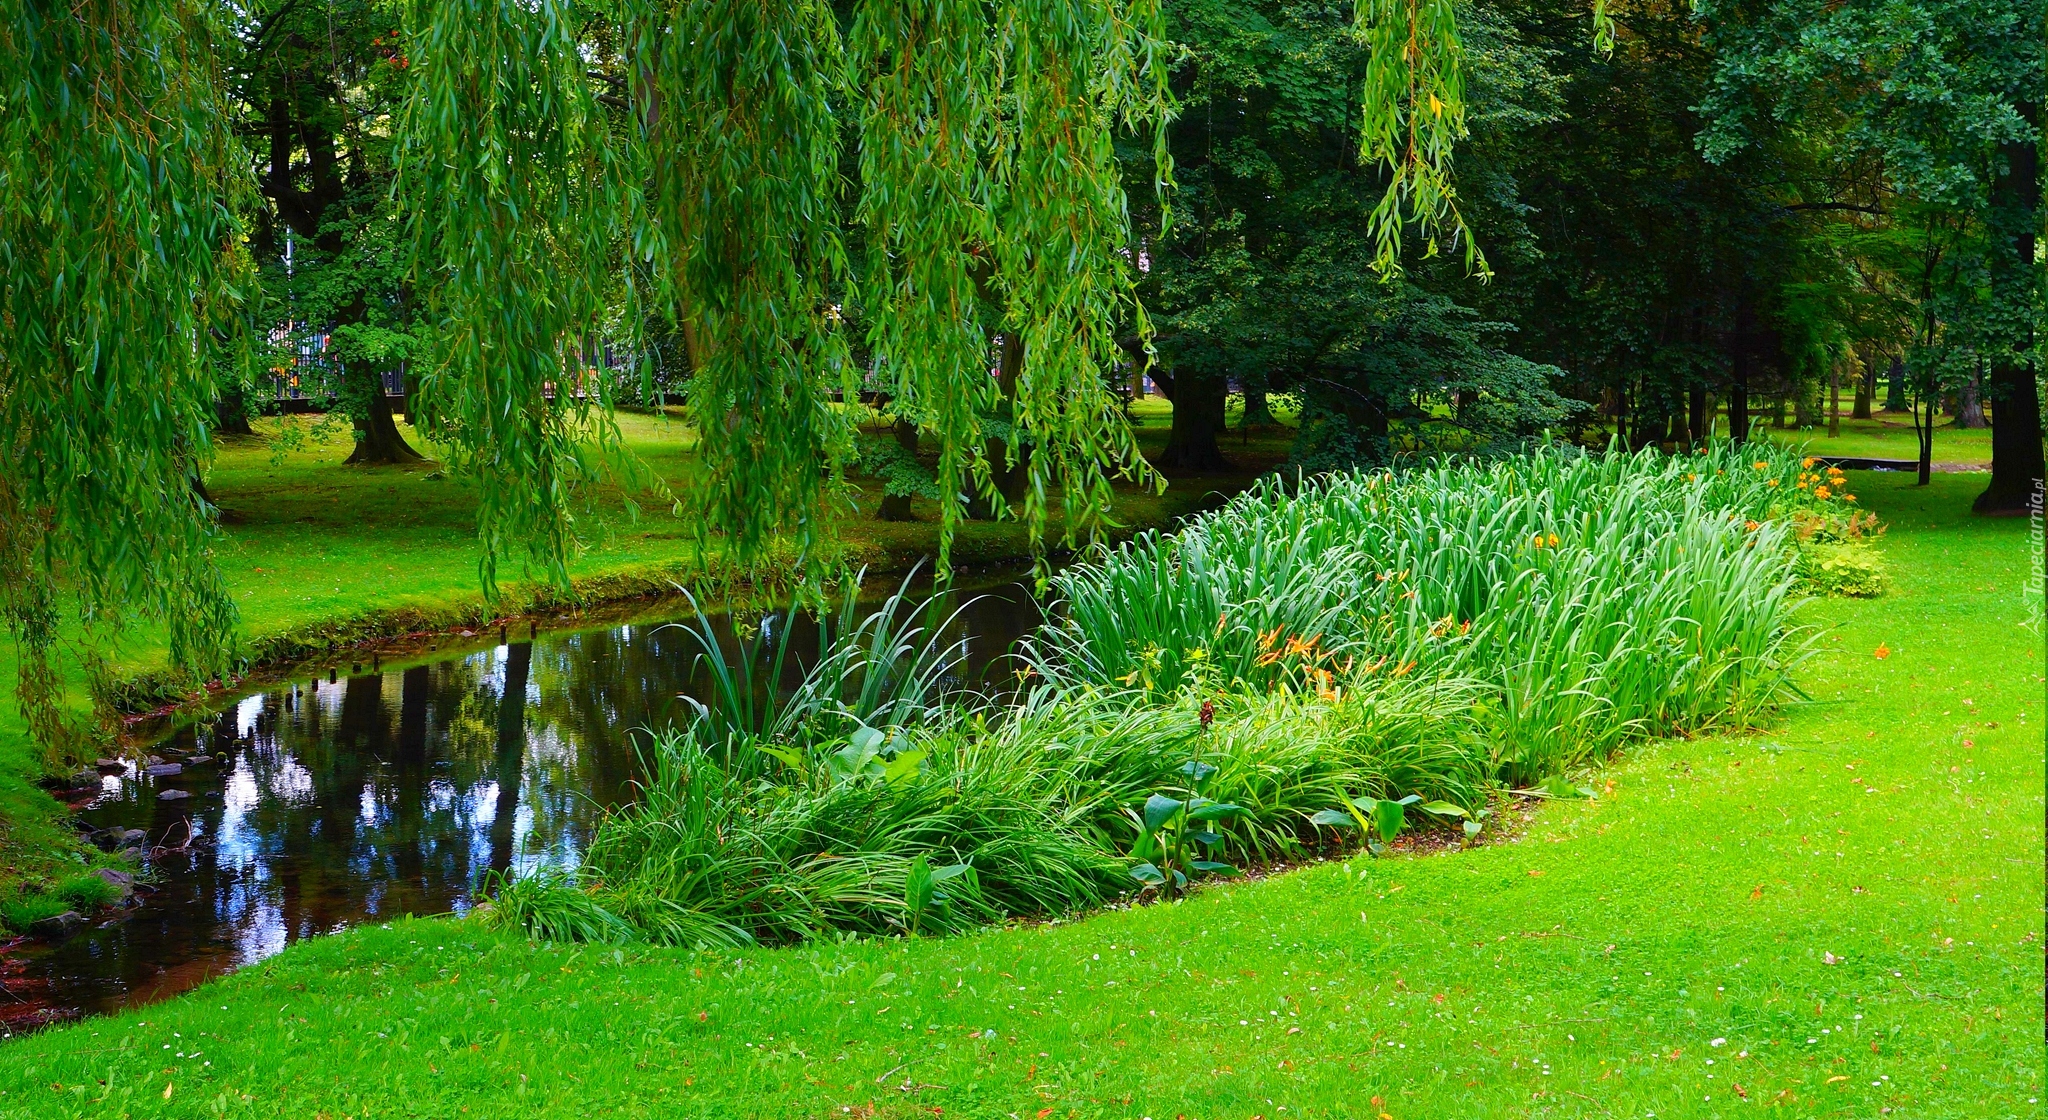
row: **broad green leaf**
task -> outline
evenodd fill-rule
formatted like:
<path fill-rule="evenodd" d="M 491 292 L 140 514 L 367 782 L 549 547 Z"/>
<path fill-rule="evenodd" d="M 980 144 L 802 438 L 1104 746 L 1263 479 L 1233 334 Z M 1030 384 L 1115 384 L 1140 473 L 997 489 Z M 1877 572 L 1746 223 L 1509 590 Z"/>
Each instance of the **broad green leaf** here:
<path fill-rule="evenodd" d="M 1143 808 L 1142 818 L 1146 833 L 1155 833 L 1184 808 L 1185 802 L 1157 794 L 1148 797 Z"/>

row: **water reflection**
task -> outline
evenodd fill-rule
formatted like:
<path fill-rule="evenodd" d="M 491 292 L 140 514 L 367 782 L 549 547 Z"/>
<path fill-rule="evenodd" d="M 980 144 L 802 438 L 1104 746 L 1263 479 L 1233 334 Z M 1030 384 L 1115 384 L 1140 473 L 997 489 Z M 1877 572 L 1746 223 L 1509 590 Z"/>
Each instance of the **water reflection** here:
<path fill-rule="evenodd" d="M 680 715 L 697 646 L 681 629 L 642 622 L 440 654 L 424 663 L 272 687 L 171 725 L 148 751 L 183 771 L 158 777 L 130 770 L 107 778 L 80 818 L 107 837 L 140 828 L 156 851 L 156 880 L 140 907 L 55 945 L 23 945 L 4 980 L 9 992 L 66 1013 L 110 1010 L 176 994 L 218 973 L 270 956 L 296 940 L 405 914 L 463 913 L 487 873 L 576 863 L 600 813 L 630 796 L 636 767 L 632 737 Z M 1004 584 L 967 608 L 959 626 L 970 638 L 970 668 L 978 673 L 1039 618 L 1024 588 Z M 796 650 L 815 649 L 814 625 L 799 616 Z"/>

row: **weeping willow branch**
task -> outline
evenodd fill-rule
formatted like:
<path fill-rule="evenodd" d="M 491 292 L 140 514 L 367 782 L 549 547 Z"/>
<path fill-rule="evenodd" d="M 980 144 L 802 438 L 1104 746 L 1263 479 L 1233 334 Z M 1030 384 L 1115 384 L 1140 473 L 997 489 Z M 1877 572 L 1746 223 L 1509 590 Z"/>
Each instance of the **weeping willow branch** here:
<path fill-rule="evenodd" d="M 247 355 L 233 313 L 253 275 L 236 211 L 254 196 L 246 159 L 228 131 L 210 9 L 177 0 L 79 0 L 68 4 L 12 3 L 0 19 L 0 371 L 0 608 L 20 652 L 19 700 L 33 732 L 54 760 L 70 745 L 52 660 L 66 631 L 83 635 L 74 653 L 90 670 L 105 638 L 141 617 L 164 622 L 173 664 L 197 673 L 218 673 L 228 664 L 236 614 L 210 555 L 216 529 L 195 484 L 209 459 L 216 367 Z M 77 605 L 76 630 L 66 625 L 60 604 Z"/>
<path fill-rule="evenodd" d="M 491 0 L 443 0 L 415 16 L 410 31 L 412 83 L 399 127 L 398 190 L 410 207 L 419 281 L 439 330 L 432 360 L 420 370 L 417 390 L 433 436 L 449 449 L 452 463 L 475 479 L 479 495 L 480 577 L 487 595 L 495 594 L 500 558 L 518 553 L 561 587 L 568 583 L 566 563 L 578 545 L 573 502 L 579 488 L 609 471 L 632 472 L 611 419 L 604 378 L 586 376 L 580 343 L 601 319 L 618 240 L 635 215 L 624 159 L 591 92 L 575 19 L 562 3 L 501 4 Z"/>
<path fill-rule="evenodd" d="M 704 528 L 722 533 L 741 557 L 759 556 L 771 531 L 793 531 L 808 556 L 821 536 L 824 480 L 837 475 L 852 450 L 850 423 L 828 396 L 834 382 L 850 400 L 859 389 L 832 301 L 847 267 L 839 230 L 838 124 L 830 100 L 842 85 L 842 49 L 830 7 L 810 0 L 682 0 L 643 8 L 633 26 L 634 66 L 647 78 L 638 89 L 649 173 L 648 220 L 641 240 L 657 275 L 651 298 L 665 301 L 674 320 L 683 324 L 694 372 L 686 400 L 699 435 L 704 477 L 694 496 Z"/>
<path fill-rule="evenodd" d="M 1435 257 L 1445 245 L 1461 252 L 1466 271 L 1486 280 L 1493 274 L 1460 209 L 1452 171 L 1454 145 L 1467 136 L 1463 45 L 1457 26 L 1454 0 L 1356 0 L 1356 30 L 1369 49 L 1361 114 L 1361 159 L 1383 165 L 1389 184 L 1367 222 L 1376 244 L 1374 267 L 1382 277 L 1392 278 L 1401 272 L 1404 231 L 1412 225 L 1424 240 L 1422 257 Z M 1612 48 L 1614 25 L 1604 0 L 1594 0 L 1592 12 L 1595 47 L 1603 52 Z"/>

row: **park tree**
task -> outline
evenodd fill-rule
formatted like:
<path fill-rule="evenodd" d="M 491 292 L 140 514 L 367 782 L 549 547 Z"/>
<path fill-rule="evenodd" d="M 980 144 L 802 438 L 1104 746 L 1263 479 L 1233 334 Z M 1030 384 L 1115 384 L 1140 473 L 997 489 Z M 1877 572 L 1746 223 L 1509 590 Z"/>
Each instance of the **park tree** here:
<path fill-rule="evenodd" d="M 1945 332 L 1968 338 L 1972 365 L 1981 357 L 1994 425 L 1992 479 L 1975 506 L 1982 513 L 2024 511 L 2044 473 L 2038 376 L 2042 265 L 2035 250 L 2042 219 L 2039 174 L 2044 70 L 2048 70 L 2048 5 L 2038 0 L 1847 0 L 1703 0 L 1697 7 L 1715 54 L 1715 89 L 1703 108 L 1715 120 L 1705 148 L 1710 158 L 1726 162 L 1749 150 L 1759 135 L 1787 121 L 1824 133 L 1835 160 L 1875 164 L 1901 203 L 1933 209 L 1944 223 L 1972 225 L 1979 229 L 1982 299 L 1966 299 L 1961 279 L 1924 289 L 1924 298 L 1942 306 L 1921 311 L 1921 322 L 1946 319 Z M 1921 331 L 1923 363 L 1937 360 L 1930 333 Z"/>
<path fill-rule="evenodd" d="M 325 358 L 341 368 L 335 403 L 356 431 L 351 464 L 407 463 L 424 458 L 400 435 L 386 395 L 385 376 L 413 358 L 420 329 L 410 293 L 411 256 L 392 189 L 391 128 L 409 63 L 389 5 L 368 0 L 312 5 L 275 0 L 255 6 L 236 25 L 231 54 L 232 88 L 264 205 L 253 215 L 251 244 L 263 279 L 260 319 L 269 324 L 292 324 L 292 339 L 315 333 L 326 336 Z"/>
<path fill-rule="evenodd" d="M 1387 461 L 1395 438 L 1466 448 L 1512 442 L 1563 420 L 1569 405 L 1550 388 L 1557 372 L 1511 353 L 1508 324 L 1487 321 L 1466 303 L 1484 290 L 1479 253 L 1429 256 L 1426 244 L 1409 244 L 1393 271 L 1374 232 L 1374 209 L 1390 187 L 1386 165 L 1362 160 L 1354 117 L 1372 66 L 1346 3 L 1223 4 L 1193 0 L 1169 5 L 1169 33 L 1187 48 L 1174 82 L 1179 113 L 1170 130 L 1177 182 L 1170 225 L 1140 210 L 1139 226 L 1166 232 L 1149 242 L 1143 301 L 1157 324 L 1158 378 L 1174 400 L 1173 429 L 1162 465 L 1200 470 L 1223 464 L 1216 442 L 1227 384 L 1298 393 L 1304 404 L 1295 464 L 1314 470 Z M 1459 211 L 1461 244 L 1511 256 L 1527 253 L 1526 228 L 1516 218 L 1514 154 L 1500 134 L 1549 112 L 1548 78 L 1540 59 L 1521 49 L 1510 28 L 1474 11 L 1461 24 L 1472 140 L 1461 158 L 1460 182 L 1477 189 Z"/>

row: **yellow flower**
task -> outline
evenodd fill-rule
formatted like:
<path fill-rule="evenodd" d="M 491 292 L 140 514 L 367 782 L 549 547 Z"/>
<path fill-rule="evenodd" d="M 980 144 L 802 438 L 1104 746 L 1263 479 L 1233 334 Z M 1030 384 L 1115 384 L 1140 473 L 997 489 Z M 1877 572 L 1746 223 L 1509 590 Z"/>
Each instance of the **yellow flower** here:
<path fill-rule="evenodd" d="M 1767 485 L 1774 487 L 1779 485 L 1780 480 L 1775 478 L 1767 480 Z"/>
<path fill-rule="evenodd" d="M 1549 546 L 1553 548 L 1558 547 L 1560 543 L 1560 538 L 1557 534 L 1553 533 L 1549 537 Z"/>
<path fill-rule="evenodd" d="M 1842 499 L 1848 502 L 1854 502 L 1857 500 L 1855 495 L 1851 494 L 1845 494 Z"/>
<path fill-rule="evenodd" d="M 1544 536 L 1540 533 L 1536 533 L 1533 538 L 1533 546 L 1540 549 L 1544 546 Z"/>
<path fill-rule="evenodd" d="M 1697 475 L 1694 473 L 1688 473 L 1685 477 L 1687 482 L 1692 482 L 1697 480 Z"/>

